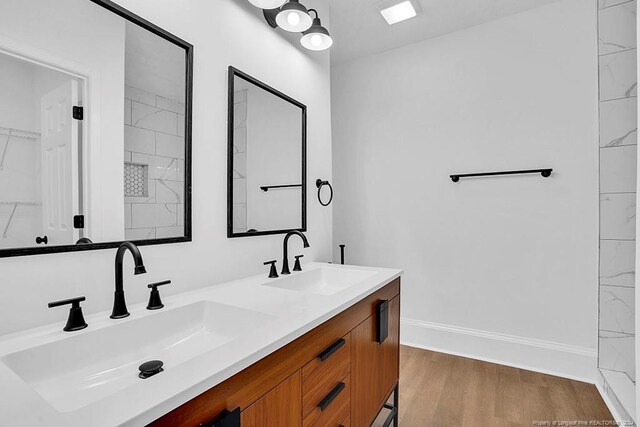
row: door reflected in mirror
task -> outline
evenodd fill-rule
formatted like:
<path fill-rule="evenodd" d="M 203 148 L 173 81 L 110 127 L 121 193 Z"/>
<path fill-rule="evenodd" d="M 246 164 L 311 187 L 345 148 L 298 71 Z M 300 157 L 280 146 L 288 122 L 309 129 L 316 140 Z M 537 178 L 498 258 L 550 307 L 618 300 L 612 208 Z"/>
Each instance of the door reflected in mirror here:
<path fill-rule="evenodd" d="M 306 231 L 306 107 L 297 101 L 230 66 L 229 73 L 229 165 L 228 237 L 284 233 L 291 230 Z"/>
<path fill-rule="evenodd" d="M 130 240 L 140 244 L 165 243 L 190 240 L 189 155 L 190 151 L 191 45 L 107 2 L 80 0 L 31 0 L 9 4 L 0 16 L 0 257 L 77 249 L 77 245 L 96 248 L 116 246 L 120 241 Z M 79 13 L 86 17 L 82 22 L 70 21 Z M 34 19 L 33 13 L 48 19 Z M 18 43 L 10 38 L 21 35 Z"/>

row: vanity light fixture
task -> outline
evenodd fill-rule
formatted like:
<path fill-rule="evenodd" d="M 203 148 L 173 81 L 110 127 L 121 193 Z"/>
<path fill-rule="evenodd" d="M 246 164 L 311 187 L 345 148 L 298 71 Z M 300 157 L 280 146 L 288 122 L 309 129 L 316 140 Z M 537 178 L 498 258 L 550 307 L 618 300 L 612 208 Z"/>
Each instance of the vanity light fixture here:
<path fill-rule="evenodd" d="M 399 1 L 385 2 L 378 5 L 378 6 L 382 15 L 388 24 L 391 25 L 398 23 L 417 16 L 419 11 L 418 7 L 414 1 L 408 0 L 397 2 Z"/>
<path fill-rule="evenodd" d="M 290 1 L 281 7 L 279 12 L 276 17 L 276 22 L 279 27 L 288 32 L 303 32 L 309 29 L 312 25 L 312 20 L 306 7 L 298 2 L 300 0 L 288 0 Z"/>
<path fill-rule="evenodd" d="M 309 9 L 309 12 L 314 12 L 316 16 L 313 20 L 311 27 L 307 30 L 303 32 L 303 36 L 301 39 L 302 46 L 309 50 L 316 51 L 326 50 L 332 46 L 333 41 L 328 30 L 321 25 L 321 20 L 319 19 L 317 11 L 314 9 Z"/>
<path fill-rule="evenodd" d="M 249 0 L 249 2 L 253 5 L 262 9 L 266 9 L 268 10 L 272 9 L 276 9 L 280 7 L 284 4 L 285 4 L 287 0 Z"/>
<path fill-rule="evenodd" d="M 297 0 L 290 0 L 281 7 L 271 8 L 263 8 L 263 14 L 266 21 L 273 29 L 280 28 L 289 32 L 299 32 L 303 34 L 301 41 L 302 46 L 309 50 L 316 51 L 326 50 L 332 46 L 333 42 L 328 30 L 322 26 L 318 13 L 315 9 L 308 9 Z M 253 4 L 260 7 L 257 3 L 262 3 L 276 0 L 248 0 Z M 315 13 L 315 18 L 311 18 L 311 12 Z M 398 0 L 392 0 L 397 3 Z"/>

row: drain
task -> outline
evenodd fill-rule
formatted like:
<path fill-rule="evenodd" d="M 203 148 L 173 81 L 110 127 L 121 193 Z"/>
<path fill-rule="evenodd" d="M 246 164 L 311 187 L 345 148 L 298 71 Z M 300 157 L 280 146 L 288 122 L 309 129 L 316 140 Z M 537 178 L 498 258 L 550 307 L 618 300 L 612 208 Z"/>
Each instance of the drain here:
<path fill-rule="evenodd" d="M 163 371 L 163 362 L 159 360 L 151 360 L 153 361 L 148 361 L 140 365 L 139 368 L 140 371 L 139 376 L 142 379 L 146 379 L 151 377 Z"/>

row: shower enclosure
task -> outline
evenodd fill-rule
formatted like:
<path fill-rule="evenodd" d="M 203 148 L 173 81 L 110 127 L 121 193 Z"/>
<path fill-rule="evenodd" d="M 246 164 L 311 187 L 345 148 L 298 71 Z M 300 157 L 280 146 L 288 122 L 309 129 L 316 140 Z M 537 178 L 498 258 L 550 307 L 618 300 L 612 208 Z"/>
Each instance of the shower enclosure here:
<path fill-rule="evenodd" d="M 598 361 L 599 373 L 598 384 L 609 403 L 624 421 L 636 418 L 635 318 L 636 199 L 637 151 L 637 84 L 636 1 L 614 1 L 598 0 L 599 70 L 600 74 L 599 97 L 600 130 L 599 147 L 600 194 L 599 297 L 599 342 Z"/>

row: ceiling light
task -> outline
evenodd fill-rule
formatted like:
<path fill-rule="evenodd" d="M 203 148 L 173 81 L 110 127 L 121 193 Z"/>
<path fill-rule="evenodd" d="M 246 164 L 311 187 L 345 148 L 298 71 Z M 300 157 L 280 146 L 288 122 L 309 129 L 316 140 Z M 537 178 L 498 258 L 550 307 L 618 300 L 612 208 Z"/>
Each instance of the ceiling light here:
<path fill-rule="evenodd" d="M 287 1 L 285 0 L 249 0 L 250 3 L 257 7 L 264 9 L 274 9 L 278 8 L 283 5 Z"/>
<path fill-rule="evenodd" d="M 276 17 L 276 21 L 279 27 L 286 31 L 293 32 L 303 32 L 309 29 L 312 24 L 312 20 L 305 6 L 301 5 L 298 0 L 291 0 L 281 8 L 280 11 Z"/>
<path fill-rule="evenodd" d="M 310 50 L 317 51 L 325 50 L 331 47 L 333 43 L 333 41 L 327 29 L 321 25 L 321 21 L 318 17 L 317 11 L 311 8 L 308 12 L 315 12 L 316 17 L 313 21 L 312 26 L 306 31 L 301 39 L 301 44 L 306 48 Z"/>
<path fill-rule="evenodd" d="M 391 6 L 385 7 L 381 9 L 381 13 L 389 25 L 392 25 L 397 23 L 417 16 L 416 10 L 414 6 L 410 0 L 406 0 Z"/>

